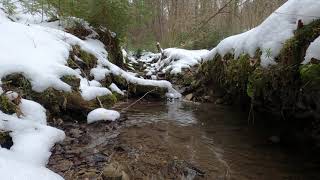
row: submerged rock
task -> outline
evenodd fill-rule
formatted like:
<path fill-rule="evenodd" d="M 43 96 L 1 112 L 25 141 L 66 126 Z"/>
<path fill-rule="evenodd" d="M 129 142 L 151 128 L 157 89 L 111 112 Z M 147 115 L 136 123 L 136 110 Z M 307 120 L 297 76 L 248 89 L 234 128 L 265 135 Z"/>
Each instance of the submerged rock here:
<path fill-rule="evenodd" d="M 117 163 L 111 163 L 105 167 L 102 173 L 102 175 L 103 179 L 108 180 L 112 179 L 113 180 L 126 180 L 126 178 L 128 178 L 126 173 L 122 170 L 123 168 L 122 166 Z M 125 178 L 123 178 L 123 175 L 125 175 Z"/>

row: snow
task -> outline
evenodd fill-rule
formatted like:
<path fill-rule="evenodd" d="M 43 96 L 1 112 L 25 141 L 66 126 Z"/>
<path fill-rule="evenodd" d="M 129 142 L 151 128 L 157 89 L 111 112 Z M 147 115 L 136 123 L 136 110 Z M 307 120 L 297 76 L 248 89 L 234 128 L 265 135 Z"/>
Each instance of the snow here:
<path fill-rule="evenodd" d="M 70 46 L 50 33 L 46 32 L 42 27 L 36 26 L 28 26 L 12 22 L 0 23 L 0 38 L 4 43 L 0 43 L 0 79 L 10 74 L 21 73 L 31 82 L 33 91 L 41 92 L 50 87 L 52 87 L 58 90 L 71 91 L 71 87 L 59 79 L 65 75 L 76 75 L 75 71 L 65 65 L 69 54 Z"/>
<path fill-rule="evenodd" d="M 312 60 L 310 59 L 314 58 L 318 60 L 320 60 L 320 36 L 312 42 L 308 48 L 306 52 L 305 60 L 301 63 L 303 64 L 307 64 Z"/>
<path fill-rule="evenodd" d="M 38 103 L 36 103 L 36 102 L 24 99 L 21 99 L 21 104 L 20 102 L 19 107 L 23 115 L 22 119 L 28 119 L 39 123 L 40 124 L 46 125 L 46 121 L 47 117 L 46 116 L 46 112 L 45 108 Z"/>
<path fill-rule="evenodd" d="M 87 121 L 89 125 L 90 124 L 99 121 L 114 121 L 120 118 L 120 113 L 116 111 L 112 110 L 108 110 L 103 108 L 99 108 L 99 109 L 94 110 L 89 113 L 87 117 Z"/>
<path fill-rule="evenodd" d="M 98 66 L 91 70 L 91 75 L 93 75 L 96 80 L 102 80 L 107 74 L 111 73 L 121 76 L 131 83 L 135 83 L 160 87 L 167 88 L 169 92 L 174 94 L 178 99 L 181 95 L 173 89 L 171 83 L 162 81 L 155 81 L 140 79 L 121 69 L 108 61 L 106 52 L 102 43 L 98 43 L 93 41 L 84 41 L 68 33 L 58 30 L 46 27 L 42 27 L 37 25 L 31 25 L 27 26 L 13 22 L 8 22 L 0 24 L 0 38 L 6 42 L 5 44 L 0 44 L 0 79 L 10 74 L 21 73 L 31 82 L 33 91 L 41 92 L 52 86 L 54 89 L 69 92 L 71 91 L 71 87 L 60 79 L 62 76 L 71 75 L 81 78 L 78 72 L 66 66 L 71 45 L 79 45 L 84 50 L 95 55 L 98 59 Z M 81 87 L 82 93 L 85 100 L 91 100 L 98 96 L 107 95 L 110 91 L 106 88 L 100 88 L 87 86 L 86 81 L 82 79 Z M 17 49 L 19 49 L 20 53 L 16 53 Z"/>
<path fill-rule="evenodd" d="M 36 119 L 27 119 L 30 118 L 36 118 L 40 116 L 38 115 L 33 116 L 31 111 L 21 119 L 13 115 L 7 115 L 0 111 L 0 130 L 10 132 L 13 141 L 13 145 L 10 149 L 0 148 L 0 171 L 2 179 L 17 179 L 21 180 L 36 179 L 43 179 L 58 180 L 63 179 L 62 177 L 45 168 L 45 167 L 51 154 L 50 150 L 55 143 L 62 141 L 65 137 L 64 132 L 55 128 L 50 127 L 39 123 L 47 123 L 39 121 Z M 33 104 L 33 109 L 37 111 L 40 110 L 38 105 Z M 32 103 L 22 100 L 22 103 L 27 103 L 32 104 Z M 21 111 L 25 113 L 26 108 Z"/>
<path fill-rule="evenodd" d="M 150 63 L 161 58 L 161 53 L 144 52 L 143 52 L 140 58 L 139 59 L 140 62 Z"/>
<path fill-rule="evenodd" d="M 202 59 L 202 56 L 208 53 L 210 51 L 206 50 L 189 50 L 174 48 L 168 48 L 163 51 L 164 56 L 168 58 L 165 59 L 160 61 L 158 61 L 158 65 L 160 69 L 161 68 L 165 65 L 164 71 L 170 71 L 170 74 L 177 74 L 181 73 L 182 69 L 185 68 L 189 69 L 190 67 L 200 63 Z"/>
<path fill-rule="evenodd" d="M 95 80 L 100 81 L 106 78 L 106 76 L 110 74 L 110 70 L 104 68 L 100 66 L 97 67 L 92 69 L 91 70 L 90 75 L 93 76 Z"/>
<path fill-rule="evenodd" d="M 16 22 L 22 23 L 25 24 L 37 24 L 41 23 L 50 19 L 47 15 L 46 13 L 42 14 L 41 11 L 35 11 L 32 13 L 29 11 L 24 7 L 24 3 L 22 1 L 18 2 L 20 1 L 7 0 L 8 2 L 12 1 L 10 2 L 15 5 L 15 13 L 12 15 L 8 16 L 8 17 Z M 24 0 L 25 3 L 29 3 L 29 5 L 31 1 L 29 0 Z M 52 8 L 49 13 L 55 13 Z M 33 3 L 35 3 L 34 1 Z"/>
<path fill-rule="evenodd" d="M 89 80 L 89 85 L 91 86 L 98 87 L 102 87 L 101 83 L 95 80 L 91 80 L 90 82 Z"/>
<path fill-rule="evenodd" d="M 197 65 L 198 64 L 202 61 L 202 57 L 210 52 L 207 50 L 190 50 L 175 48 L 169 48 L 164 50 L 163 51 L 163 56 L 167 58 L 163 59 L 162 60 L 162 55 L 159 53 L 144 52 L 140 58 L 139 57 L 138 61 L 145 63 L 146 70 L 146 75 L 148 76 L 155 75 L 156 72 L 168 72 L 171 74 L 177 74 L 181 73 L 183 69 L 189 69 L 193 66 Z M 155 80 L 155 77 L 151 79 Z"/>
<path fill-rule="evenodd" d="M 239 57 L 242 54 L 248 54 L 252 57 L 255 57 L 256 50 L 260 49 L 262 51 L 261 60 L 261 64 L 263 67 L 267 67 L 270 65 L 276 64 L 275 59 L 280 53 L 283 45 L 287 40 L 294 36 L 294 32 L 297 28 L 298 19 L 302 21 L 305 25 L 308 24 L 318 17 L 320 17 L 320 0 L 288 0 L 284 5 L 279 8 L 272 14 L 260 25 L 255 28 L 248 31 L 244 33 L 229 37 L 225 39 L 218 44 L 218 46 L 211 50 L 211 52 L 206 55 L 202 56 L 204 60 L 209 60 L 214 59 L 215 56 L 219 54 L 223 57 L 228 53 L 234 54 L 235 58 Z"/>
<path fill-rule="evenodd" d="M 100 96 L 103 96 L 108 95 L 113 93 L 107 88 L 94 86 L 97 84 L 95 83 L 93 83 L 93 87 L 91 82 L 91 86 L 87 79 L 83 78 L 81 78 L 80 84 L 80 88 L 81 94 L 84 100 L 89 101 L 94 99 Z"/>
<path fill-rule="evenodd" d="M 5 93 L 5 95 L 8 99 L 9 100 L 11 101 L 17 99 L 19 95 L 18 94 L 18 93 L 11 91 L 9 91 Z"/>
<path fill-rule="evenodd" d="M 0 157 L 0 167 L 1 179 L 8 180 L 63 180 L 63 178 L 57 174 L 51 171 L 44 167 L 33 166 L 29 166 L 28 164 L 23 163 L 8 158 Z"/>
<path fill-rule="evenodd" d="M 110 91 L 112 91 L 117 93 L 123 96 L 124 96 L 124 92 L 122 90 L 121 92 L 121 88 L 120 90 L 117 85 L 113 83 L 108 87 L 112 90 Z"/>

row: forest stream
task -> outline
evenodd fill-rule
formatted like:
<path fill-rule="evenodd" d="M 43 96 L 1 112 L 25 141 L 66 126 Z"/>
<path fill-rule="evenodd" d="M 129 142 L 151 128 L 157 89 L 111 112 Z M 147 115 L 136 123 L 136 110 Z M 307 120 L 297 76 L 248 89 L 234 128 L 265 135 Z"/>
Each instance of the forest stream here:
<path fill-rule="evenodd" d="M 248 113 L 238 112 L 230 107 L 224 107 L 211 104 L 196 104 L 188 102 L 149 102 L 145 101 L 134 105 L 124 113 L 120 123 L 108 123 L 101 122 L 90 125 L 72 122 L 60 124 L 61 128 L 65 130 L 67 137 L 63 143 L 55 145 L 48 167 L 61 175 L 66 179 L 156 179 L 202 179 L 217 180 L 232 179 L 239 180 L 243 179 L 276 180 L 292 180 L 319 179 L 320 173 L 317 166 L 319 162 L 306 153 L 302 153 L 283 146 L 277 141 L 277 137 L 271 137 L 272 141 L 268 140 L 269 133 L 264 132 L 257 125 L 247 124 Z M 120 110 L 126 108 L 130 103 L 117 104 L 116 109 Z M 60 126 L 57 121 L 55 126 Z"/>

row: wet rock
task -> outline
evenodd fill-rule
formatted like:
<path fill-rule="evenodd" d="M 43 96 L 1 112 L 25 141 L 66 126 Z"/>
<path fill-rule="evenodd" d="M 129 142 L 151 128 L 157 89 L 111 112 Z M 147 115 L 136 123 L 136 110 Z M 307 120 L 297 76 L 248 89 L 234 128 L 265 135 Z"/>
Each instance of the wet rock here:
<path fill-rule="evenodd" d="M 128 92 L 130 97 L 140 97 L 146 94 L 148 95 L 145 97 L 158 98 L 164 98 L 166 93 L 167 93 L 167 89 L 166 88 L 162 88 L 153 86 L 145 86 L 137 84 L 129 84 Z"/>
<path fill-rule="evenodd" d="M 190 101 L 193 99 L 193 94 L 192 93 L 187 95 L 186 94 L 185 100 Z"/>
<path fill-rule="evenodd" d="M 102 175 L 103 179 L 106 180 L 112 180 L 110 179 L 117 180 L 122 180 L 123 172 L 122 167 L 117 163 L 112 163 L 108 165 L 104 168 Z"/>
<path fill-rule="evenodd" d="M 215 101 L 216 102 L 214 103 L 219 105 L 224 103 L 225 101 L 221 98 L 219 98 Z"/>
<path fill-rule="evenodd" d="M 129 175 L 123 171 L 122 172 L 122 180 L 130 180 Z"/>

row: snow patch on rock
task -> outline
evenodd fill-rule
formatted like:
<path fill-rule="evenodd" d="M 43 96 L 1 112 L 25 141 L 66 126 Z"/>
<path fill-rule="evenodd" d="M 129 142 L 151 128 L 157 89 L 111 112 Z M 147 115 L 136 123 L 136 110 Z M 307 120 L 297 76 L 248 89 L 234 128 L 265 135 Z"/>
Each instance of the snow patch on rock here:
<path fill-rule="evenodd" d="M 120 90 L 122 89 L 118 88 L 118 86 L 116 84 L 112 83 L 109 87 L 111 90 L 112 91 L 117 93 L 123 96 L 124 96 L 124 92 Z"/>
<path fill-rule="evenodd" d="M 120 118 L 120 113 L 116 111 L 112 110 L 108 110 L 103 108 L 99 108 L 99 109 L 94 110 L 89 113 L 87 117 L 87 121 L 89 125 L 90 124 L 99 121 L 114 121 Z"/>
<path fill-rule="evenodd" d="M 310 59 L 314 58 L 318 60 L 320 60 L 320 36 L 312 42 L 308 48 L 306 52 L 305 60 L 301 63 L 303 64 L 307 64 L 312 60 Z"/>

